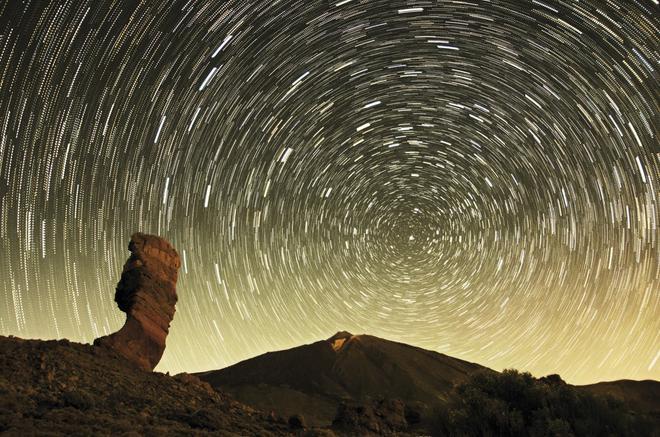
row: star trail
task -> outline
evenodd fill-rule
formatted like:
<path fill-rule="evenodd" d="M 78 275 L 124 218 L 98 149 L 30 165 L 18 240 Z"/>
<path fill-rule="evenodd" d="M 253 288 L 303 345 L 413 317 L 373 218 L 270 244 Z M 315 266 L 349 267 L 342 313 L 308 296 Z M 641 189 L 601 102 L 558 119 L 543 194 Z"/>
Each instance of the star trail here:
<path fill-rule="evenodd" d="M 658 137 L 660 45 L 658 0 L 233 1 L 4 0 L 0 10 L 0 334 L 89 342 L 122 326 L 124 316 L 112 301 L 133 231 L 161 234 L 178 249 L 182 262 L 178 286 L 179 303 L 160 370 L 175 372 L 218 368 L 261 353 L 326 338 L 340 329 L 398 340 L 499 369 L 513 367 L 539 375 L 556 372 L 574 384 L 621 378 L 660 378 L 660 249 L 658 240 L 660 157 Z"/>

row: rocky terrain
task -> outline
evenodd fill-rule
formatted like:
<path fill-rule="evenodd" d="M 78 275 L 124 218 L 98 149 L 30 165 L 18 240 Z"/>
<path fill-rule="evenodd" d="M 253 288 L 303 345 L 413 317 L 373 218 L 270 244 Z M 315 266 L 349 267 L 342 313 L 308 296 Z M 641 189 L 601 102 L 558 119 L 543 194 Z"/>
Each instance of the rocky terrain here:
<path fill-rule="evenodd" d="M 106 348 L 63 341 L 24 340 L 12 337 L 0 337 L 0 433 L 17 436 L 44 435 L 248 435 L 289 435 L 288 424 L 282 419 L 276 419 L 237 402 L 191 375 L 183 374 L 174 376 L 141 370 L 117 352 Z"/>
<path fill-rule="evenodd" d="M 487 421 L 508 430 L 516 423 L 521 436 L 554 435 L 597 435 L 586 431 L 572 432 L 570 420 L 561 420 L 561 415 L 582 416 L 583 431 L 603 423 L 618 432 L 603 435 L 652 436 L 658 428 L 657 414 L 654 422 L 645 421 L 642 426 L 632 423 L 640 417 L 622 404 L 616 404 L 550 377 L 541 379 L 483 370 L 471 373 L 467 380 L 447 392 L 447 406 L 427 416 L 433 423 L 421 425 L 420 410 L 398 399 L 375 399 L 361 402 L 346 400 L 340 402 L 330 425 L 321 429 L 309 422 L 304 409 L 289 417 L 266 410 L 262 411 L 239 402 L 193 375 L 183 374 L 173 376 L 143 370 L 112 349 L 65 341 L 24 340 L 13 337 L 0 337 L 0 433 L 17 436 L 44 435 L 162 435 L 308 436 L 447 435 L 486 435 L 481 427 L 470 433 L 471 425 Z M 525 417 L 534 417 L 550 408 L 560 409 L 563 405 L 568 413 L 556 412 L 557 417 L 534 428 L 525 422 Z M 540 432 L 551 425 L 557 429 L 556 434 Z M 504 425 L 496 422 L 503 417 Z"/>
<path fill-rule="evenodd" d="M 115 296 L 119 309 L 127 314 L 126 322 L 118 332 L 95 340 L 94 346 L 62 341 L 25 340 L 13 337 L 0 337 L 0 432 L 12 435 L 114 435 L 121 434 L 144 435 L 279 435 L 288 434 L 288 422 L 257 411 L 233 400 L 192 375 L 182 374 L 173 377 L 152 371 L 162 357 L 170 323 L 175 313 L 177 273 L 181 263 L 175 249 L 166 241 L 156 236 L 137 233 L 132 236 L 128 248 L 131 254 L 125 265 Z"/>

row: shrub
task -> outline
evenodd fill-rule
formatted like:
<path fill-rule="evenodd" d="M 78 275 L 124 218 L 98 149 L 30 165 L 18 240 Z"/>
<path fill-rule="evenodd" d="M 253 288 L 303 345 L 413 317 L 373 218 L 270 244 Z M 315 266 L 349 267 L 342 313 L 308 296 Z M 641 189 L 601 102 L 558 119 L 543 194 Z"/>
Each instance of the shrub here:
<path fill-rule="evenodd" d="M 455 387 L 446 406 L 436 413 L 435 434 L 451 436 L 519 436 L 523 437 L 550 436 L 649 436 L 653 434 L 653 424 L 649 418 L 632 413 L 623 402 L 607 397 L 602 397 L 587 393 L 567 384 L 557 374 L 537 379 L 530 374 L 509 369 L 500 373 L 485 371 L 475 373 L 466 382 Z"/>

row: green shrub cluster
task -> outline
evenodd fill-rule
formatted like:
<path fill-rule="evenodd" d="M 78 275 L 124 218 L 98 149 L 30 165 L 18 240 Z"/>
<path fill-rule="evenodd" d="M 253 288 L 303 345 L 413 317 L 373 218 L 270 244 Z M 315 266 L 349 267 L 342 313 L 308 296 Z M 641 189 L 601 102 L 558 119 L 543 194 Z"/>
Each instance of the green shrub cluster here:
<path fill-rule="evenodd" d="M 486 371 L 474 373 L 466 382 L 455 387 L 447 404 L 436 416 L 434 435 L 457 436 L 654 436 L 654 424 L 651 418 L 637 412 L 630 411 L 624 403 L 614 398 L 597 396 L 567 384 L 556 374 L 537 379 L 530 374 L 511 369 L 500 373 Z"/>

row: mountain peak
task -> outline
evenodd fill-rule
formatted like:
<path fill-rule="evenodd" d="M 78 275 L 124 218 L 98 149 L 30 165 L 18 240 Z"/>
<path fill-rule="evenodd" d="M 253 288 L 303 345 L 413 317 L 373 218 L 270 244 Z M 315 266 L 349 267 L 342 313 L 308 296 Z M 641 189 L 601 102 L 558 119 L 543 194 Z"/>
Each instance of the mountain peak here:
<path fill-rule="evenodd" d="M 331 345 L 333 349 L 337 352 L 344 346 L 344 344 L 356 336 L 355 336 L 349 332 L 345 331 L 339 331 L 327 340 Z"/>
<path fill-rule="evenodd" d="M 347 331 L 340 331 L 336 333 L 331 337 L 327 340 L 331 342 L 338 339 L 345 339 L 353 337 L 353 336 L 354 335 Z"/>

